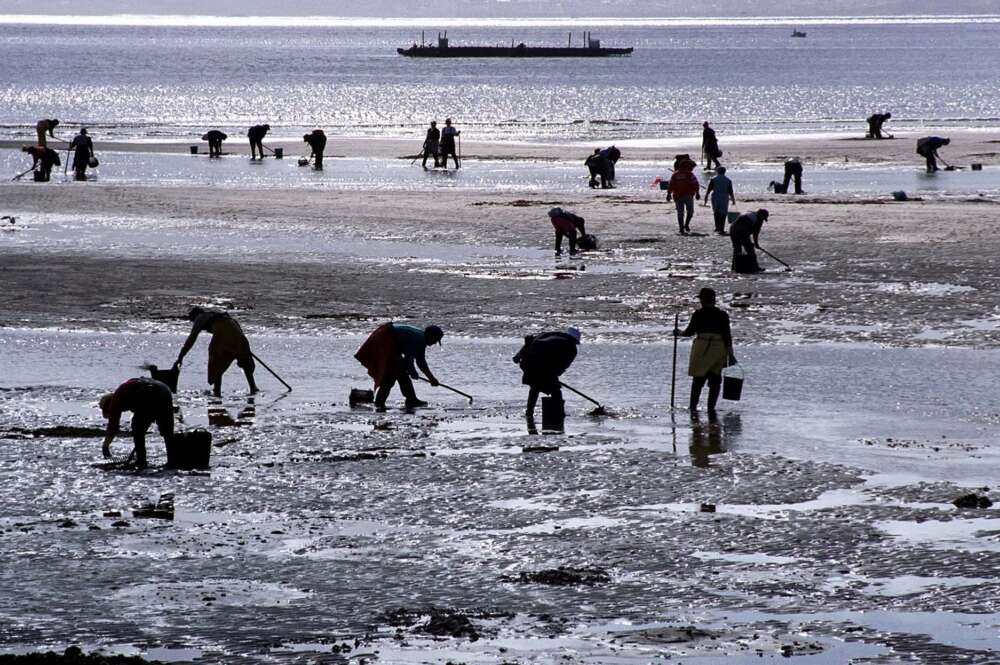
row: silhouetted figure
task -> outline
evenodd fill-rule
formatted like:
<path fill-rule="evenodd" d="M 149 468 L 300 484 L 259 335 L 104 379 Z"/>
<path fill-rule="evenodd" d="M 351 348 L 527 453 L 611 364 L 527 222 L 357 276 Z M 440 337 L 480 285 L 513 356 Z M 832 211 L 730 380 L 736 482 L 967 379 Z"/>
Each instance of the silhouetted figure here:
<path fill-rule="evenodd" d="M 417 398 L 412 380 L 419 378 L 416 368 L 421 370 L 432 387 L 440 384 L 427 365 L 426 356 L 427 347 L 439 343 L 443 337 L 443 330 L 435 324 L 422 329 L 411 325 L 387 323 L 376 329 L 360 347 L 355 357 L 367 370 L 377 389 L 374 401 L 375 411 L 386 412 L 386 401 L 394 385 L 398 382 L 402 393 L 406 399 L 405 406 L 409 409 L 426 406 L 427 403 Z"/>
<path fill-rule="evenodd" d="M 705 169 L 711 169 L 714 162 L 716 169 L 720 166 L 718 158 L 723 154 L 719 147 L 718 141 L 715 132 L 706 120 L 703 124 L 703 130 L 702 151 L 705 162 Z"/>
<path fill-rule="evenodd" d="M 94 157 L 93 146 L 92 140 L 89 136 L 86 128 L 81 128 L 80 133 L 72 139 L 69 147 L 74 151 L 73 156 L 72 167 L 74 171 L 74 175 L 77 180 L 86 180 L 86 171 Z"/>
<path fill-rule="evenodd" d="M 776 194 L 788 194 L 788 186 L 794 179 L 795 183 L 795 194 L 802 194 L 802 162 L 800 162 L 798 157 L 794 157 L 785 162 L 785 178 L 781 185 L 781 189 L 779 192 L 778 187 L 773 188 Z"/>
<path fill-rule="evenodd" d="M 601 154 L 602 150 L 597 147 L 584 163 L 590 173 L 589 188 L 596 188 L 599 186 L 603 189 L 611 188 L 610 176 L 611 170 L 610 162 Z"/>
<path fill-rule="evenodd" d="M 728 366 L 736 363 L 733 348 L 729 317 L 727 313 L 716 307 L 716 293 L 712 288 L 702 288 L 698 296 L 701 307 L 693 314 L 689 323 L 683 331 L 675 329 L 673 334 L 688 337 L 695 336 L 690 355 L 688 372 L 692 379 L 689 409 L 692 413 L 697 411 L 701 393 L 706 381 L 709 385 L 708 406 L 709 413 L 714 412 L 720 394 L 722 379 L 722 371 Z"/>
<path fill-rule="evenodd" d="M 137 468 L 144 468 L 148 465 L 144 438 L 154 421 L 165 443 L 170 441 L 174 434 L 174 412 L 172 394 L 169 387 L 163 383 L 149 378 L 142 377 L 130 379 L 121 385 L 112 393 L 104 395 L 99 402 L 103 415 L 108 421 L 106 433 L 101 452 L 106 459 L 111 457 L 110 444 L 120 431 L 120 423 L 123 413 L 127 411 L 133 412 L 131 426 L 136 458 Z"/>
<path fill-rule="evenodd" d="M 209 158 L 222 157 L 222 149 L 223 141 L 227 139 L 228 135 L 221 131 L 213 129 L 204 134 L 201 138 L 209 143 Z M 261 147 L 261 153 L 263 156 L 263 150 Z"/>
<path fill-rule="evenodd" d="M 264 138 L 270 130 L 269 124 L 262 124 L 253 126 L 249 128 L 247 134 L 251 150 L 252 161 L 256 159 L 258 154 L 262 161 L 264 158 L 264 147 L 262 142 Z"/>
<path fill-rule="evenodd" d="M 441 133 L 437 126 L 436 121 L 431 121 L 423 145 L 423 154 L 422 166 L 426 171 L 426 167 L 428 157 L 433 157 L 435 167 L 439 166 L 439 153 Z"/>
<path fill-rule="evenodd" d="M 460 168 L 459 161 L 456 150 L 456 141 L 461 132 L 454 127 L 450 118 L 445 119 L 445 126 L 441 132 L 440 153 L 441 165 L 447 168 L 447 160 L 449 155 L 453 158 L 456 169 Z"/>
<path fill-rule="evenodd" d="M 59 154 L 54 150 L 44 146 L 39 145 L 35 146 L 23 146 L 21 151 L 29 154 L 32 158 L 32 169 L 34 172 L 34 180 L 38 182 L 46 182 L 50 181 L 51 170 L 54 166 L 58 166 L 62 164 Z"/>
<path fill-rule="evenodd" d="M 730 235 L 733 248 L 732 268 L 734 272 L 743 273 L 757 273 L 763 271 L 758 262 L 755 249 L 759 247 L 759 237 L 763 224 L 769 216 L 767 209 L 760 209 L 755 212 L 744 213 L 737 218 L 730 227 Z"/>
<path fill-rule="evenodd" d="M 869 128 L 868 137 L 874 139 L 881 139 L 885 138 L 882 132 L 884 124 L 892 117 L 892 113 L 875 113 L 868 118 L 867 121 Z"/>
<path fill-rule="evenodd" d="M 193 322 L 192 330 L 183 345 L 173 367 L 178 367 L 182 365 L 184 358 L 193 346 L 201 332 L 206 332 L 212 336 L 208 351 L 208 362 L 207 375 L 208 383 L 213 386 L 213 394 L 217 397 L 221 397 L 222 376 L 234 361 L 244 372 L 251 395 L 259 391 L 254 381 L 255 364 L 248 340 L 237 322 L 228 313 L 205 310 L 199 307 L 193 307 L 189 312 L 187 318 Z"/>
<path fill-rule="evenodd" d="M 557 207 L 549 210 L 548 215 L 555 231 L 555 255 L 562 255 L 562 242 L 564 237 L 568 239 L 570 255 L 576 255 L 578 238 L 586 234 L 584 218 Z"/>
<path fill-rule="evenodd" d="M 614 188 L 615 184 L 616 174 L 615 167 L 621 156 L 621 152 L 613 145 L 600 151 L 598 154 L 606 160 L 607 182 L 609 188 Z"/>
<path fill-rule="evenodd" d="M 728 217 L 729 205 L 736 203 L 732 181 L 726 175 L 727 169 L 720 165 L 716 170 L 717 175 L 710 180 L 705 192 L 706 204 L 711 201 L 715 226 L 715 232 L 720 235 L 726 235 L 725 226 Z"/>
<path fill-rule="evenodd" d="M 36 125 L 37 141 L 37 145 L 44 147 L 47 147 L 47 137 L 57 138 L 54 134 L 54 130 L 59 124 L 59 119 L 43 119 L 38 121 Z"/>
<path fill-rule="evenodd" d="M 926 158 L 926 167 L 928 173 L 933 173 L 939 170 L 937 163 L 938 156 L 937 151 L 942 147 L 950 144 L 950 139 L 933 136 L 925 137 L 918 140 L 916 152 Z"/>
<path fill-rule="evenodd" d="M 519 365 L 523 372 L 522 383 L 530 387 L 525 411 L 526 418 L 532 420 L 539 393 L 545 393 L 558 402 L 563 402 L 559 378 L 570 366 L 576 357 L 581 336 L 578 328 L 570 327 L 564 332 L 547 332 L 535 336 L 529 335 L 525 337 L 525 343 L 512 360 Z"/>
<path fill-rule="evenodd" d="M 327 138 L 324 132 L 320 129 L 315 129 L 310 133 L 303 136 L 303 141 L 311 147 L 311 153 L 310 158 L 315 158 L 314 166 L 315 170 L 323 170 L 323 155 L 327 142 Z"/>
<path fill-rule="evenodd" d="M 694 201 L 701 198 L 700 191 L 700 184 L 693 171 L 697 164 L 692 160 L 685 160 L 680 163 L 678 169 L 672 174 L 668 184 L 667 195 L 667 201 L 673 200 L 675 204 L 680 234 L 685 235 L 690 234 L 690 225 L 694 212 Z"/>

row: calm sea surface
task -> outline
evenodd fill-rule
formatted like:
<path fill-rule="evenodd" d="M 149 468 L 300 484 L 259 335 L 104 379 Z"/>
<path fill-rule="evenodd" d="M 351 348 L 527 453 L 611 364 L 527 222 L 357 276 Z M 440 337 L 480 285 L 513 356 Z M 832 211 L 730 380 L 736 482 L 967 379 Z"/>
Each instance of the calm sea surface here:
<path fill-rule="evenodd" d="M 93 125 L 101 138 L 159 139 L 187 137 L 212 125 L 236 131 L 267 120 L 281 137 L 318 125 L 332 134 L 386 136 L 412 135 L 432 117 L 452 116 L 475 137 L 518 141 L 639 138 L 695 133 L 701 120 L 710 119 L 728 134 L 858 130 L 858 121 L 877 109 L 893 110 L 895 127 L 940 126 L 1000 127 L 1000 23 L 995 16 L 944 23 L 810 22 L 806 39 L 791 39 L 791 22 L 727 25 L 693 22 L 632 25 L 604 23 L 593 30 L 606 46 L 635 46 L 633 57 L 596 60 L 560 59 L 527 61 L 498 59 L 444 60 L 408 59 L 394 51 L 421 39 L 419 26 L 286 26 L 29 25 L 3 22 L 0 18 L 0 138 L 27 136 L 37 118 L 50 117 Z M 532 45 L 565 45 L 570 29 L 578 45 L 583 27 L 503 24 L 450 27 L 452 45 L 510 43 L 510 38 Z M 436 36 L 436 26 L 426 25 L 428 40 Z"/>

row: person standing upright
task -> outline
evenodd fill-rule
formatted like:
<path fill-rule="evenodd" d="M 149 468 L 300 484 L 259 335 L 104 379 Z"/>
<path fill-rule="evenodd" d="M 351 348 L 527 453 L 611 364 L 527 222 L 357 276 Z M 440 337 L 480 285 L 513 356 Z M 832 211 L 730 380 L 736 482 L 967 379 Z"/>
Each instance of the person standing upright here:
<path fill-rule="evenodd" d="M 81 128 L 79 134 L 73 138 L 69 146 L 74 152 L 72 166 L 74 173 L 74 177 L 78 180 L 86 180 L 86 170 L 94 156 L 92 139 L 88 136 L 88 132 L 86 128 Z"/>
<path fill-rule="evenodd" d="M 698 165 L 692 160 L 683 160 L 672 174 L 668 184 L 667 195 L 668 202 L 673 199 L 676 209 L 680 235 L 686 235 L 690 233 L 690 223 L 693 217 L 695 199 L 700 199 L 700 184 L 692 170 Z"/>
<path fill-rule="evenodd" d="M 716 170 L 717 175 L 710 180 L 705 193 L 705 206 L 711 199 L 715 226 L 715 232 L 720 235 L 726 235 L 725 226 L 728 215 L 730 201 L 734 206 L 736 202 L 732 181 L 725 175 L 728 170 L 720 165 Z"/>
<path fill-rule="evenodd" d="M 441 134 L 437 126 L 436 121 L 431 121 L 423 145 L 423 154 L 422 167 L 426 170 L 428 157 L 433 157 L 435 167 L 439 166 L 439 150 Z"/>
<path fill-rule="evenodd" d="M 716 292 L 709 288 L 702 288 L 697 296 L 701 307 L 694 312 L 687 327 L 682 331 L 676 328 L 673 335 L 688 337 L 695 336 L 690 355 L 688 372 L 692 379 L 689 407 L 691 414 L 697 413 L 701 393 L 706 382 L 710 385 L 707 406 L 710 414 L 714 414 L 721 390 L 722 372 L 728 366 L 736 364 L 733 346 L 729 317 L 726 312 L 716 307 Z"/>
<path fill-rule="evenodd" d="M 711 170 L 714 162 L 716 169 L 720 166 L 718 158 L 723 154 L 719 147 L 717 137 L 715 132 L 706 120 L 703 124 L 703 130 L 702 151 L 705 162 L 705 170 Z"/>
<path fill-rule="evenodd" d="M 445 119 L 445 126 L 441 132 L 440 155 L 442 166 L 447 167 L 447 161 L 449 154 L 453 159 L 457 170 L 460 166 L 456 150 L 456 141 L 461 132 L 454 127 L 450 118 Z"/>

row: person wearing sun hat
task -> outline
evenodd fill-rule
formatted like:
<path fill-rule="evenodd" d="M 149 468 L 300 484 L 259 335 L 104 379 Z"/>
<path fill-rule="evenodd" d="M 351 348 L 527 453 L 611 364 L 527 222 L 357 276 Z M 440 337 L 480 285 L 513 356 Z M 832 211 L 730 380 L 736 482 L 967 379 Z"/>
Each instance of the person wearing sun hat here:
<path fill-rule="evenodd" d="M 720 393 L 722 380 L 722 372 L 727 366 L 736 364 L 733 346 L 729 317 L 726 312 L 716 307 L 716 292 L 710 288 L 702 288 L 697 296 L 701 307 L 694 312 L 687 327 L 683 331 L 674 328 L 674 336 L 696 337 L 691 349 L 688 372 L 692 380 L 689 408 L 692 413 L 697 411 L 701 393 L 705 383 L 709 384 L 708 409 L 710 414 L 714 413 Z"/>
<path fill-rule="evenodd" d="M 374 330 L 354 356 L 367 370 L 377 389 L 374 401 L 376 412 L 386 412 L 386 401 L 393 386 L 398 383 L 406 400 L 405 405 L 407 409 L 427 406 L 427 402 L 417 399 L 412 379 L 419 379 L 418 366 L 432 387 L 440 384 L 428 366 L 425 355 L 427 347 L 441 343 L 443 332 L 439 326 L 432 325 L 422 328 L 406 324 L 387 323 Z"/>
<path fill-rule="evenodd" d="M 561 385 L 559 378 L 575 360 L 582 335 L 577 327 L 570 327 L 563 331 L 547 332 L 536 335 L 525 336 L 524 345 L 513 358 L 514 362 L 519 365 L 523 372 L 522 383 L 529 386 L 525 417 L 532 420 L 539 393 L 544 393 L 558 401 L 562 401 Z"/>

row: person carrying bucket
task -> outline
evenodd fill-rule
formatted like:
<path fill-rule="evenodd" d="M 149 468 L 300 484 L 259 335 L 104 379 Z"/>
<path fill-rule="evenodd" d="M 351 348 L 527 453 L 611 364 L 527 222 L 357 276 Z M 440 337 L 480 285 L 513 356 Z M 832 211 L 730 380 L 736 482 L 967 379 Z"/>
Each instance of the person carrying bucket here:
<path fill-rule="evenodd" d="M 103 416 L 108 422 L 105 436 L 102 447 L 102 453 L 105 458 L 111 458 L 110 445 L 119 432 L 122 414 L 126 411 L 133 411 L 131 426 L 136 458 L 136 466 L 141 469 L 147 466 L 145 439 L 146 434 L 154 422 L 166 444 L 174 437 L 174 408 L 171 390 L 166 384 L 146 377 L 128 379 L 113 392 L 103 396 L 99 403 Z"/>
<path fill-rule="evenodd" d="M 213 395 L 221 398 L 221 385 L 223 375 L 234 361 L 244 371 L 251 395 L 259 392 L 254 380 L 255 362 L 249 343 L 239 324 L 228 313 L 205 310 L 199 307 L 193 307 L 189 312 L 187 318 L 193 322 L 192 330 L 185 341 L 173 366 L 176 368 L 182 366 L 184 358 L 193 346 L 201 332 L 206 332 L 212 336 L 208 351 L 208 383 L 213 386 Z"/>
<path fill-rule="evenodd" d="M 582 334 L 577 327 L 569 327 L 565 331 L 547 332 L 536 335 L 525 336 L 525 343 L 512 359 L 522 370 L 522 384 L 530 386 L 525 411 L 526 419 L 532 420 L 539 393 L 544 393 L 560 404 L 563 400 L 559 378 L 571 365 L 576 357 Z"/>
<path fill-rule="evenodd" d="M 261 161 L 264 159 L 264 152 L 263 139 L 271 129 L 269 124 L 254 125 L 248 129 L 247 134 L 251 149 L 251 160 L 255 161 L 259 152 Z"/>
<path fill-rule="evenodd" d="M 726 235 L 725 226 L 728 217 L 729 203 L 736 204 L 733 182 L 725 175 L 727 171 L 725 167 L 719 166 L 716 170 L 716 175 L 710 180 L 705 192 L 705 206 L 711 201 L 715 226 L 715 232 L 719 235 Z"/>
<path fill-rule="evenodd" d="M 408 324 L 386 323 L 379 327 L 369 336 L 354 356 L 366 369 L 377 389 L 374 400 L 375 411 L 386 412 L 386 401 L 394 385 L 398 382 L 405 399 L 405 408 L 410 409 L 427 406 L 427 402 L 420 400 L 416 395 L 412 380 L 420 378 L 417 367 L 422 371 L 430 385 L 435 387 L 440 384 L 429 368 L 425 357 L 427 347 L 442 342 L 443 330 L 434 324 L 422 329 Z"/>
<path fill-rule="evenodd" d="M 310 133 L 303 136 L 303 141 L 310 146 L 311 150 L 310 159 L 314 159 L 314 169 L 318 171 L 323 170 L 323 155 L 327 142 L 327 138 L 322 129 L 315 129 Z"/>
<path fill-rule="evenodd" d="M 81 128 L 79 134 L 72 139 L 69 148 L 74 151 L 73 156 L 72 167 L 74 171 L 74 177 L 78 180 L 86 180 L 86 171 L 94 157 L 93 146 L 93 141 L 88 135 L 87 128 Z"/>
<path fill-rule="evenodd" d="M 691 349 L 688 374 L 692 379 L 689 409 L 692 414 L 697 411 L 702 390 L 707 381 L 709 388 L 707 407 L 710 414 L 715 412 L 721 390 L 723 370 L 728 366 L 736 364 L 732 340 L 729 317 L 726 312 L 716 307 L 716 292 L 709 288 L 702 288 L 697 296 L 701 307 L 694 312 L 687 327 L 682 331 L 676 327 L 673 332 L 674 336 L 696 337 Z"/>

